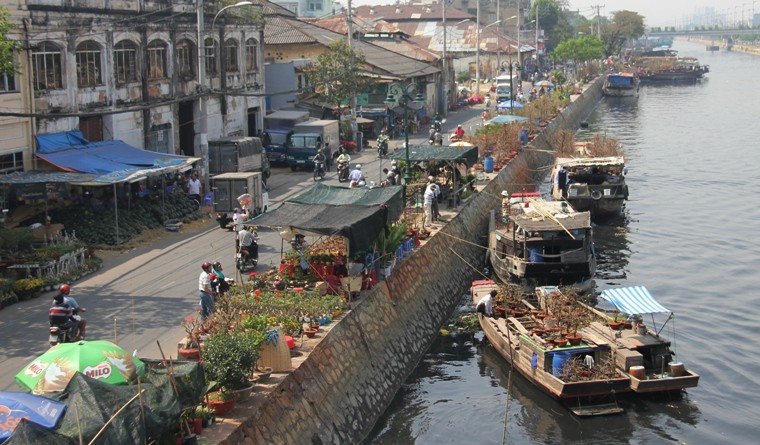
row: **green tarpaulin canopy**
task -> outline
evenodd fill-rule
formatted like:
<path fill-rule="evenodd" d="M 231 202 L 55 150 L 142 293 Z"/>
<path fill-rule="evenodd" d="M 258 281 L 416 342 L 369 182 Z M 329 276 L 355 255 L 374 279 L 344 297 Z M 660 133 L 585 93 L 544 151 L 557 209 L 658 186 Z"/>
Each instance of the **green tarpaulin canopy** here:
<path fill-rule="evenodd" d="M 442 161 L 463 161 L 469 166 L 474 165 L 478 159 L 478 147 L 442 146 L 410 145 L 409 150 L 409 160 L 412 162 L 437 160 Z M 400 149 L 389 154 L 392 159 L 402 160 L 406 160 L 406 150 Z"/>

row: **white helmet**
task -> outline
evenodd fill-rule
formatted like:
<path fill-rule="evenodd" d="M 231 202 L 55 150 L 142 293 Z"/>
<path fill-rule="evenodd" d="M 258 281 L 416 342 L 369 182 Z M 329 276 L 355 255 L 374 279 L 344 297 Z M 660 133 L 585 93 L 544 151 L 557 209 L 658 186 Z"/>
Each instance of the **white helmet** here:
<path fill-rule="evenodd" d="M 356 169 L 360 170 L 361 169 L 361 165 L 359 164 L 357 164 L 356 167 Z"/>

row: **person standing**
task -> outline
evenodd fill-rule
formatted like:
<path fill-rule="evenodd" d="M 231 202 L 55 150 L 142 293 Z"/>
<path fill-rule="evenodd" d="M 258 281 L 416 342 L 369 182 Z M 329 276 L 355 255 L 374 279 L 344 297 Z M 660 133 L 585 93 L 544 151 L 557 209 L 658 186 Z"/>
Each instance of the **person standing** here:
<path fill-rule="evenodd" d="M 205 321 L 214 311 L 214 299 L 210 281 L 211 265 L 208 261 L 202 264 L 202 271 L 200 275 L 198 284 L 201 309 L 201 318 Z"/>
<path fill-rule="evenodd" d="M 200 206 L 201 200 L 201 183 L 198 177 L 197 173 L 193 172 L 191 177 L 188 181 L 187 190 L 188 197 L 197 201 Z"/>
<path fill-rule="evenodd" d="M 424 232 L 428 225 L 432 224 L 433 220 L 433 202 L 436 196 L 437 184 L 428 184 L 423 195 L 423 209 L 424 211 L 422 228 Z"/>
<path fill-rule="evenodd" d="M 325 161 L 324 160 L 325 170 L 327 172 L 329 172 L 332 164 L 332 155 L 331 150 L 329 147 L 329 143 L 325 143 L 323 149 L 323 153 Z"/>
<path fill-rule="evenodd" d="M 217 277 L 219 281 L 219 286 L 218 293 L 221 298 L 224 294 L 230 287 L 229 283 L 226 282 L 225 276 L 223 272 L 223 268 L 220 262 L 217 261 L 212 264 L 212 271 Z"/>

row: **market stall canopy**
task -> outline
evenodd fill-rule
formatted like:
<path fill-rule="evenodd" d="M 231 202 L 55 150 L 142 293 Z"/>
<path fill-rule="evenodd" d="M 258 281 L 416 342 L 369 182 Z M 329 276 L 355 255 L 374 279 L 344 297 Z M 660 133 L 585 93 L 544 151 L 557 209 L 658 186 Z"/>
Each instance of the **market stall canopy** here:
<path fill-rule="evenodd" d="M 399 218 L 403 211 L 403 187 L 397 186 L 370 188 L 365 187 L 355 188 L 336 187 L 318 183 L 298 195 L 288 198 L 285 202 L 301 204 L 349 205 L 372 206 L 383 205 L 388 207 L 388 217 L 391 222 Z"/>
<path fill-rule="evenodd" d="M 512 115 L 499 115 L 489 120 L 486 124 L 506 124 L 516 122 L 527 122 L 528 118 L 527 117 Z"/>
<path fill-rule="evenodd" d="M 286 202 L 276 209 L 246 223 L 262 227 L 290 227 L 298 231 L 307 232 L 328 236 L 336 235 L 345 237 L 348 241 L 349 251 L 354 252 L 367 251 L 378 235 L 388 222 L 388 208 L 383 206 L 305 204 Z"/>
<path fill-rule="evenodd" d="M 38 148 L 36 156 L 65 171 L 98 174 L 115 174 L 120 178 L 128 177 L 136 172 L 143 170 L 141 174 L 188 168 L 200 158 L 154 152 L 131 146 L 120 140 L 89 142 L 81 136 L 80 131 L 37 136 Z M 74 143 L 74 145 L 64 145 L 67 143 Z"/>
<path fill-rule="evenodd" d="M 409 145 L 409 159 L 411 162 L 439 160 L 442 161 L 457 161 L 462 160 L 469 166 L 474 165 L 478 159 L 478 150 L 477 146 L 470 147 L 450 146 Z M 406 150 L 401 149 L 390 153 L 391 159 L 406 160 Z"/>
<path fill-rule="evenodd" d="M 601 297 L 605 300 L 610 302 L 621 311 L 627 314 L 641 314 L 670 313 L 671 311 L 659 304 L 644 286 L 635 286 L 631 287 L 607 289 L 602 292 Z"/>

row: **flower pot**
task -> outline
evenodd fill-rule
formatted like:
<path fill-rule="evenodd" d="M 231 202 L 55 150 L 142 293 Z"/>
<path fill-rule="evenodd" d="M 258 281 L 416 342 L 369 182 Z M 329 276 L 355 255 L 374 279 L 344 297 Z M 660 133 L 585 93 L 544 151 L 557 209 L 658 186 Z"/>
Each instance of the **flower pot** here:
<path fill-rule="evenodd" d="M 259 382 L 263 382 L 267 381 L 270 377 L 272 373 L 273 369 L 270 367 L 266 367 L 258 370 L 259 374 L 256 375 L 259 377 Z"/>
<path fill-rule="evenodd" d="M 200 348 L 178 348 L 178 355 L 179 357 L 189 361 L 198 361 L 200 358 Z"/>
<path fill-rule="evenodd" d="M 309 328 L 311 329 L 306 329 L 304 330 L 304 334 L 309 338 L 313 338 L 316 334 L 317 333 L 317 329 Z"/>
<path fill-rule="evenodd" d="M 613 330 L 617 330 L 621 329 L 624 324 L 623 322 L 611 321 L 609 323 L 608 321 L 608 326 Z"/>
<path fill-rule="evenodd" d="M 576 346 L 580 344 L 583 338 L 582 334 L 577 333 L 575 334 L 571 334 L 566 336 L 567 341 L 571 344 L 571 345 Z"/>
<path fill-rule="evenodd" d="M 221 416 L 226 414 L 230 412 L 234 408 L 238 398 L 232 398 L 227 400 L 209 400 L 208 404 L 214 411 L 216 416 Z"/>
<path fill-rule="evenodd" d="M 191 429 L 194 434 L 199 435 L 201 434 L 203 426 L 203 422 L 201 418 L 199 417 L 195 417 L 197 418 L 194 418 L 191 425 Z"/>
<path fill-rule="evenodd" d="M 495 317 L 500 318 L 505 318 L 506 316 L 506 308 L 503 306 L 494 306 L 493 311 Z"/>
<path fill-rule="evenodd" d="M 252 382 L 250 385 L 244 388 L 238 389 L 233 391 L 237 396 L 237 402 L 243 403 L 249 399 L 253 391 L 255 385 Z"/>

